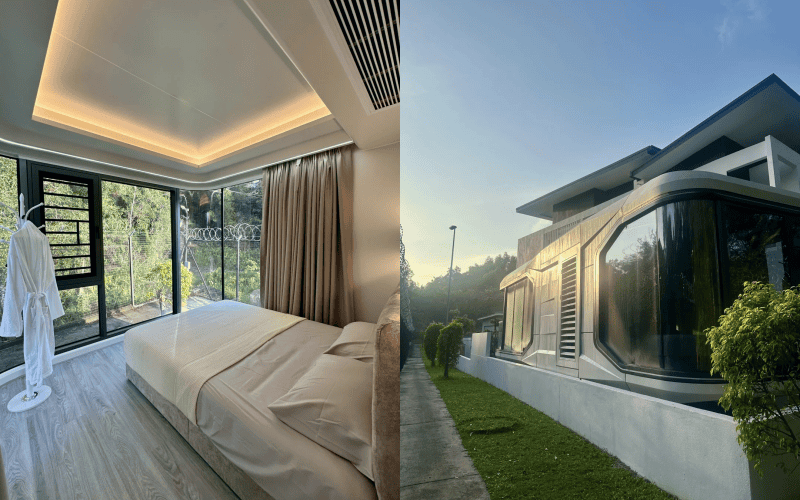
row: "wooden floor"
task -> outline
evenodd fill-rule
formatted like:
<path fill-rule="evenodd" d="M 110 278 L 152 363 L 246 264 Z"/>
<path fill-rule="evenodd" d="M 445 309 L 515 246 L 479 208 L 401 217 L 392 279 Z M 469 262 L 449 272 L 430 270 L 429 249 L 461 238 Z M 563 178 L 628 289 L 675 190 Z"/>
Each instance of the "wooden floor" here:
<path fill-rule="evenodd" d="M 0 441 L 11 499 L 234 499 L 238 498 L 126 378 L 122 342 L 55 365 L 53 374 L 45 380 L 54 391 L 49 399 L 35 409 L 15 414 L 7 411 L 6 405 L 11 397 L 24 389 L 24 378 L 17 379 L 0 387 Z"/>

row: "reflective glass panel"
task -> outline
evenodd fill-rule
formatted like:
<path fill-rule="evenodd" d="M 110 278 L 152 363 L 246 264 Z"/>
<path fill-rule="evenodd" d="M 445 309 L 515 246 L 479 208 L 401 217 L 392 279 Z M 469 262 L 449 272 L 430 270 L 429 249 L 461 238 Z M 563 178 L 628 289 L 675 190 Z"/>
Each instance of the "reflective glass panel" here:
<path fill-rule="evenodd" d="M 172 250 L 170 193 L 166 191 L 102 180 L 101 189 L 103 200 L 103 242 L 107 315 L 109 331 L 164 315 L 172 313 Z"/>
<path fill-rule="evenodd" d="M 659 340 L 657 319 L 658 311 L 657 242 L 657 220 L 655 210 L 628 224 L 618 236 L 606 253 L 604 270 L 606 274 L 606 325 L 601 330 L 600 340 L 625 364 L 653 368 L 659 368 Z"/>
<path fill-rule="evenodd" d="M 727 294 L 727 302 L 731 302 L 743 291 L 744 281 L 757 281 L 773 284 L 778 291 L 796 284 L 800 274 L 792 271 L 792 264 L 798 265 L 797 253 L 800 246 L 800 236 L 797 217 L 780 215 L 761 210 L 725 204 L 723 211 L 723 216 L 727 237 L 726 245 L 728 265 L 729 294 Z"/>
<path fill-rule="evenodd" d="M 0 156 L 0 201 L 9 208 L 0 208 L 0 225 L 10 228 L 15 228 L 15 212 L 18 208 L 17 159 Z M 14 338 L 0 337 L 0 373 L 24 362 L 21 355 L 22 343 L 21 338 Z M 0 318 L 2 317 L 7 277 L 7 269 L 5 265 L 0 265 Z M 8 246 L 7 242 L 11 236 L 11 232 L 3 230 L 0 233 L 0 254 L 4 260 L 8 255 Z M 19 345 L 19 356 L 5 349 L 13 345 Z"/>
<path fill-rule="evenodd" d="M 238 301 L 256 305 L 260 305 L 260 246 L 263 200 L 262 180 L 259 180 L 224 188 L 224 253 L 225 299 Z"/>
<path fill-rule="evenodd" d="M 706 200 L 692 200 L 665 205 L 658 209 L 659 269 L 661 300 L 661 326 L 662 342 L 660 368 L 687 372 L 696 371 L 708 373 L 710 369 L 710 346 L 706 345 L 705 329 L 715 325 L 721 312 L 721 305 L 718 275 L 714 203 Z"/>
<path fill-rule="evenodd" d="M 514 320 L 515 286 L 511 286 L 506 289 L 506 297 L 505 312 L 504 327 L 503 350 L 512 350 L 513 328 Z"/>
<path fill-rule="evenodd" d="M 526 301 L 525 292 L 525 280 L 514 285 L 515 291 L 514 317 L 513 326 L 513 331 L 512 350 L 515 352 L 521 352 L 523 347 L 522 338 L 522 333 L 524 321 L 524 306 Z"/>
<path fill-rule="evenodd" d="M 191 272 L 192 276 L 191 292 L 188 298 L 186 309 L 192 309 L 222 299 L 221 273 L 222 263 L 222 241 L 221 190 L 181 191 L 180 199 L 181 209 L 181 246 L 179 255 L 181 264 Z"/>
<path fill-rule="evenodd" d="M 90 338 L 99 336 L 98 295 L 98 286 L 93 286 L 59 291 L 60 298 L 65 312 L 64 316 L 54 320 L 55 343 L 57 348 L 69 344 Z"/>
<path fill-rule="evenodd" d="M 605 325 L 601 325 L 600 339 L 624 364 L 633 367 L 684 373 L 694 376 L 708 376 L 710 368 L 710 350 L 703 331 L 716 323 L 722 309 L 719 282 L 714 202 L 707 200 L 688 200 L 661 206 L 626 226 L 606 253 L 604 270 L 606 274 L 605 309 Z"/>
<path fill-rule="evenodd" d="M 534 300 L 534 291 L 533 282 L 527 278 L 525 281 L 525 309 L 524 318 L 532 318 L 534 313 L 534 306 L 533 308 Z M 523 328 L 521 343 L 523 349 L 530 345 L 533 325 L 533 321 L 531 319 L 530 323 L 531 327 L 527 329 Z"/>

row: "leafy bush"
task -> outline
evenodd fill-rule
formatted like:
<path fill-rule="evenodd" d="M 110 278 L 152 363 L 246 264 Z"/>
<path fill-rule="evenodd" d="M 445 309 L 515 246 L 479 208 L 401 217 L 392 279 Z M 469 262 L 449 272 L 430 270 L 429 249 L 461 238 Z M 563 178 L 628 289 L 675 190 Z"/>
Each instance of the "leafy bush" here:
<path fill-rule="evenodd" d="M 435 366 L 435 362 L 438 345 L 438 341 L 441 330 L 444 326 L 442 323 L 436 322 L 432 322 L 425 330 L 423 341 L 423 345 L 426 355 L 431 361 L 431 366 Z"/>
<path fill-rule="evenodd" d="M 465 336 L 469 334 L 474 333 L 475 329 L 475 321 L 460 313 L 461 312 L 457 309 L 450 312 L 453 316 L 453 320 L 461 324 L 463 333 Z"/>
<path fill-rule="evenodd" d="M 163 261 L 152 268 L 146 278 L 154 283 L 154 287 L 148 291 L 148 299 L 157 298 L 159 301 L 159 306 L 163 315 L 163 306 L 165 301 L 169 301 L 166 294 L 171 293 L 172 287 L 172 261 Z M 191 293 L 191 288 L 193 277 L 191 271 L 184 266 L 180 266 L 181 272 L 181 296 L 183 306 Z"/>
<path fill-rule="evenodd" d="M 712 374 L 718 372 L 728 383 L 719 404 L 727 410 L 733 409 L 732 414 L 737 423 L 738 441 L 758 472 L 763 475 L 760 459 L 768 453 L 775 455 L 790 455 L 800 461 L 800 436 L 795 432 L 800 422 L 800 289 L 794 288 L 778 292 L 772 285 L 753 282 L 745 283 L 743 292 L 719 319 L 719 326 L 706 329 L 707 341 L 711 346 Z M 780 463 L 783 470 L 788 471 L 786 463 Z"/>
<path fill-rule="evenodd" d="M 448 378 L 448 369 L 457 365 L 460 349 L 462 344 L 463 330 L 462 324 L 458 320 L 453 320 L 450 324 L 442 328 L 439 336 L 438 343 L 437 358 L 439 362 L 444 368 L 444 378 Z"/>

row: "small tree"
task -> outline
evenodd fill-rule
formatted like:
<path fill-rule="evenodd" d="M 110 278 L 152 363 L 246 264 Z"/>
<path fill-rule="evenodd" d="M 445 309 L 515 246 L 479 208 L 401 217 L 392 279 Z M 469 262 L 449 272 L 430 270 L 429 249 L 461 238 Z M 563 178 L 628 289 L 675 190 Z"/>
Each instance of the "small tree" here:
<path fill-rule="evenodd" d="M 153 287 L 149 290 L 147 295 L 148 299 L 157 298 L 159 302 L 160 314 L 163 315 L 163 305 L 167 300 L 166 296 L 167 292 L 172 290 L 172 261 L 163 261 L 158 264 L 147 274 L 146 278 L 153 283 Z M 186 302 L 191 292 L 193 277 L 191 270 L 181 265 L 181 304 L 186 306 Z"/>
<path fill-rule="evenodd" d="M 435 366 L 435 363 L 438 345 L 438 341 L 441 330 L 444 326 L 442 323 L 434 322 L 427 327 L 424 334 L 423 345 L 426 355 L 431 362 L 431 367 Z"/>
<path fill-rule="evenodd" d="M 737 424 L 738 440 L 755 469 L 762 475 L 761 458 L 768 453 L 775 455 L 790 455 L 800 461 L 800 435 L 796 431 L 800 422 L 800 288 L 791 288 L 778 293 L 772 285 L 752 282 L 744 284 L 744 290 L 720 318 L 719 326 L 706 329 L 707 341 L 711 346 L 712 373 L 719 373 L 727 382 L 719 405 L 731 411 Z M 789 471 L 786 463 L 779 463 L 785 473 Z"/>
<path fill-rule="evenodd" d="M 463 328 L 460 322 L 453 320 L 450 324 L 442 328 L 439 336 L 438 343 L 437 357 L 439 361 L 440 365 L 444 366 L 444 378 L 448 378 L 448 369 L 457 365 L 460 352 L 460 348 L 462 344 Z"/>
<path fill-rule="evenodd" d="M 460 313 L 459 309 L 454 309 L 456 310 L 451 311 L 451 316 L 453 320 L 459 322 L 462 326 L 463 335 L 474 333 L 475 329 L 475 321 L 469 318 L 464 314 Z"/>

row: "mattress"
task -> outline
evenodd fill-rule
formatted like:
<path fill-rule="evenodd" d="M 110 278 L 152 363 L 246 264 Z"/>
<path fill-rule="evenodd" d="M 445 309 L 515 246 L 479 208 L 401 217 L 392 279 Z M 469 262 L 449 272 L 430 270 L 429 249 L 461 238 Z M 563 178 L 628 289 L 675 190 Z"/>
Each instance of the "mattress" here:
<path fill-rule="evenodd" d="M 300 322 L 277 335 L 238 362 L 209 379 L 199 390 L 196 408 L 196 424 L 223 456 L 247 475 L 270 496 L 279 499 L 329 498 L 334 499 L 376 499 L 375 485 L 349 462 L 288 427 L 266 407 L 285 394 L 313 364 L 314 360 L 337 339 L 342 329 L 306 320 Z M 147 329 L 160 328 L 159 321 L 147 325 Z"/>

